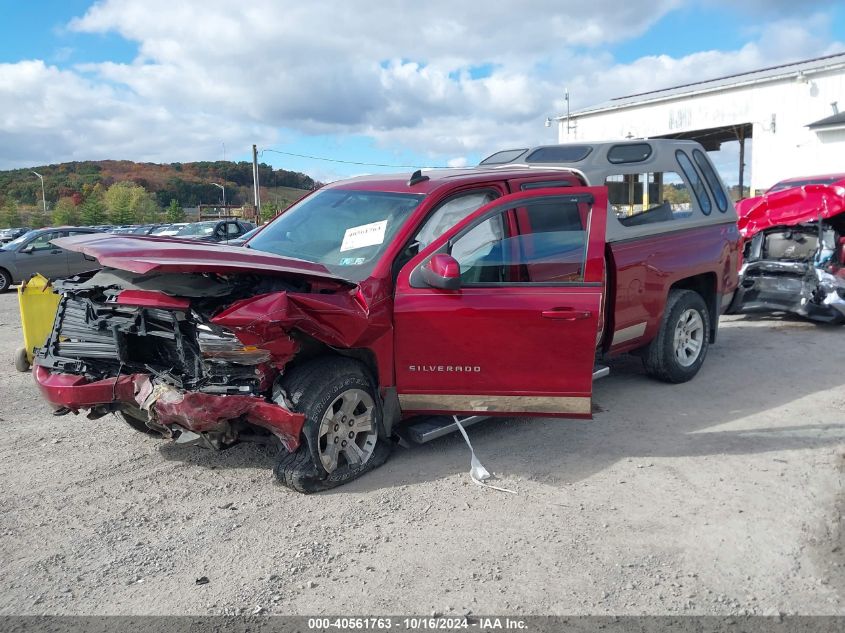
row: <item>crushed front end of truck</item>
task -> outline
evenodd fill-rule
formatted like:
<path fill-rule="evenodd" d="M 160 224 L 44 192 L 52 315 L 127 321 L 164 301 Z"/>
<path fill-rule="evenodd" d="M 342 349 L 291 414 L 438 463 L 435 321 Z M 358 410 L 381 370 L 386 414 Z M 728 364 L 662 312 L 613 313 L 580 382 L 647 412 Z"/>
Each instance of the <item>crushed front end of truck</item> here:
<path fill-rule="evenodd" d="M 297 449 L 304 417 L 289 410 L 281 398 L 272 399 L 272 385 L 281 367 L 295 355 L 298 345 L 283 332 L 269 342 L 270 348 L 243 343 L 232 330 L 215 323 L 215 314 L 245 289 L 240 282 L 193 274 L 139 276 L 107 269 L 83 280 L 59 282 L 57 289 L 62 295 L 51 336 L 35 356 L 35 377 L 42 394 L 60 413 L 86 411 L 91 419 L 116 411 L 165 437 L 189 436 L 217 449 L 235 442 L 250 424 L 276 436 L 289 452 Z M 166 295 L 161 288 L 181 288 L 183 296 Z M 269 286 L 262 290 L 282 292 L 286 290 Z"/>
<path fill-rule="evenodd" d="M 146 243 L 140 238 L 100 236 L 68 239 L 64 246 L 91 254 L 106 264 L 107 268 L 54 284 L 61 297 L 51 335 L 35 353 L 33 375 L 40 391 L 58 415 L 86 412 L 91 420 L 116 412 L 137 430 L 187 443 L 221 449 L 243 440 L 279 442 L 289 454 L 300 449 L 306 419 L 284 387 L 283 378 L 289 370 L 328 349 L 348 349 L 389 328 L 375 325 L 358 286 L 307 264 L 247 250 L 169 242 Z"/>
<path fill-rule="evenodd" d="M 738 289 L 730 308 L 731 312 L 781 311 L 795 314 L 820 322 L 845 323 L 845 188 L 839 186 L 807 185 L 779 191 L 744 201 L 738 207 L 740 217 L 738 225 L 745 242 Z"/>

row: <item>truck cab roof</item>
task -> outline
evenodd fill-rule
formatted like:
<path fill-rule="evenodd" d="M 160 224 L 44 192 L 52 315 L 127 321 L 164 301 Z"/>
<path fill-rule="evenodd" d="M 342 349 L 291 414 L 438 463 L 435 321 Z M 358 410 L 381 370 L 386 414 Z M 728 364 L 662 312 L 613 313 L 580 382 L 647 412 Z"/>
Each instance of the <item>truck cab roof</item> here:
<path fill-rule="evenodd" d="M 439 168 L 425 169 L 410 173 L 377 174 L 356 177 L 329 184 L 324 188 L 336 188 L 354 190 L 375 190 L 396 193 L 429 194 L 445 187 L 453 188 L 462 185 L 467 185 L 489 181 L 499 181 L 531 175 L 544 175 L 557 176 L 562 173 L 574 175 L 582 183 L 587 182 L 584 175 L 578 168 L 550 165 L 545 165 L 540 168 L 526 164 L 516 164 L 503 167 L 493 167 L 483 166 L 463 168 Z"/>

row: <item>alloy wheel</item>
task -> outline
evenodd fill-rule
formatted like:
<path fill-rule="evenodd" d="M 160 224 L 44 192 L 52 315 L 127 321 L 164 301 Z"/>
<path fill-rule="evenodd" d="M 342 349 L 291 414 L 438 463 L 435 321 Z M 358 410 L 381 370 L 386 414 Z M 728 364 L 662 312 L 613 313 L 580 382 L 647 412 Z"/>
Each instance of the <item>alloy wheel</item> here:
<path fill-rule="evenodd" d="M 676 359 L 681 366 L 688 367 L 694 364 L 700 355 L 704 342 L 705 333 L 703 319 L 697 310 L 687 309 L 682 314 L 676 325 L 674 335 L 674 347 Z"/>
<path fill-rule="evenodd" d="M 375 404 L 372 398 L 366 391 L 359 389 L 350 389 L 337 396 L 327 409 L 321 421 L 319 432 L 319 453 L 322 465 L 331 474 L 343 461 L 352 466 L 367 463 L 377 444 L 377 432 L 375 424 Z"/>

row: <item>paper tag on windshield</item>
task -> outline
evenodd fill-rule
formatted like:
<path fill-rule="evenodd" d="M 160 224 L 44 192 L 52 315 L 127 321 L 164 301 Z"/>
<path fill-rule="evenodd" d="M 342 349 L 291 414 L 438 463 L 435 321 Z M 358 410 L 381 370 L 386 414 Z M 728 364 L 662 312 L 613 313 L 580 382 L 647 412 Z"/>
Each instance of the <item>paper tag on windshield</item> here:
<path fill-rule="evenodd" d="M 340 249 L 340 252 L 376 245 L 382 244 L 385 238 L 387 220 L 381 221 L 346 229 Z"/>

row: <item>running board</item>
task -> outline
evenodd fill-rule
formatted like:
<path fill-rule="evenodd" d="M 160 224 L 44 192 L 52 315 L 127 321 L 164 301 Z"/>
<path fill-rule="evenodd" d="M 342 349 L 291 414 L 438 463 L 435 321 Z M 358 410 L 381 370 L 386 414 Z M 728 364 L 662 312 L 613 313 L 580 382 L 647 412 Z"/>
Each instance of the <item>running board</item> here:
<path fill-rule="evenodd" d="M 422 444 L 452 433 L 459 429 L 451 417 L 443 416 L 430 416 L 422 419 L 404 428 L 408 436 L 415 443 Z M 489 416 L 472 416 L 460 419 L 462 426 L 466 427 L 470 426 L 487 418 Z"/>
<path fill-rule="evenodd" d="M 593 381 L 603 378 L 609 375 L 611 369 L 607 366 L 595 366 L 592 376 Z"/>

